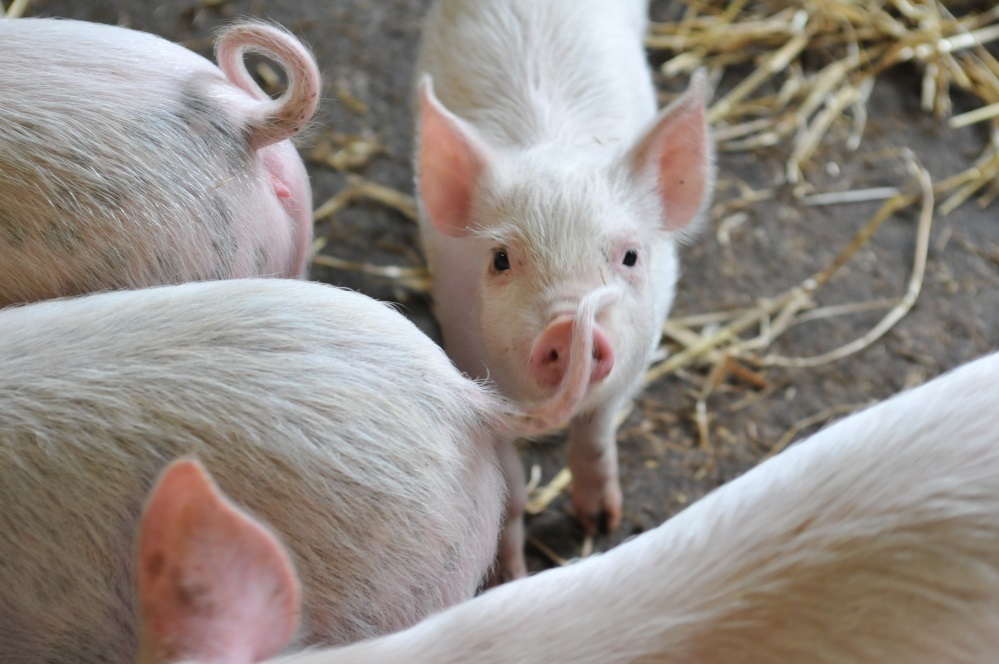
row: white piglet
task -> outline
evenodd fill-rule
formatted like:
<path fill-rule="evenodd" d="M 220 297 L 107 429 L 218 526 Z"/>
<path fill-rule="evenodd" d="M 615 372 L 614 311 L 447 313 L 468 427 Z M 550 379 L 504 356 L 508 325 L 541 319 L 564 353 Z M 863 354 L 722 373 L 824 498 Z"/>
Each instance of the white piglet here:
<path fill-rule="evenodd" d="M 301 643 L 341 645 L 395 631 L 474 595 L 495 559 L 505 488 L 492 443 L 496 431 L 535 432 L 566 416 L 581 400 L 590 370 L 588 341 L 582 338 L 564 390 L 527 412 L 460 374 L 437 345 L 391 307 L 357 294 L 308 281 L 263 279 L 208 282 L 92 295 L 0 310 L 0 663 L 109 664 L 131 662 L 138 645 L 132 543 L 143 503 L 158 472 L 177 455 L 197 455 L 229 494 L 272 524 L 289 546 L 305 585 Z M 179 588 L 177 598 L 208 609 L 212 599 L 196 583 Z M 580 325 L 587 327 L 596 303 L 590 300 L 579 312 Z"/>
<path fill-rule="evenodd" d="M 192 51 L 154 35 L 120 27 L 72 20 L 28 19 L 0 20 L 3 65 L 0 69 L 0 306 L 110 289 L 134 288 L 190 281 L 262 276 L 296 277 L 305 274 L 312 235 L 311 194 L 307 172 L 290 139 L 305 127 L 319 103 L 320 76 L 313 56 L 293 35 L 275 26 L 257 22 L 233 24 L 220 31 L 216 44 L 218 67 Z M 288 90 L 274 101 L 250 77 L 242 58 L 248 50 L 272 57 L 288 76 Z"/>
<path fill-rule="evenodd" d="M 600 555 L 497 588 L 401 633 L 341 649 L 307 652 L 267 661 L 271 664 L 509 664 L 649 664 L 653 662 L 732 664 L 883 664 L 994 663 L 999 643 L 999 354 L 993 354 L 837 423 L 719 489 L 663 525 Z M 182 643 L 176 658 L 199 664 L 248 664 L 278 649 L 284 634 L 293 629 L 294 576 L 275 541 L 247 528 L 245 538 L 219 541 L 211 552 L 184 545 L 199 534 L 193 527 L 172 538 L 150 539 L 148 532 L 181 532 L 149 507 L 139 555 L 145 631 L 150 644 Z M 211 611 L 177 601 L 176 578 L 202 583 Z M 229 513 L 214 511 L 217 522 L 231 521 Z M 246 598 L 257 599 L 249 612 Z"/>
<path fill-rule="evenodd" d="M 713 187 L 712 147 L 706 122 L 704 77 L 698 74 L 682 97 L 657 116 L 655 94 L 643 46 L 647 6 L 646 0 L 437 0 L 426 18 L 418 67 L 418 146 L 415 158 L 422 239 L 434 283 L 432 293 L 447 352 L 460 369 L 473 376 L 492 378 L 506 396 L 523 401 L 537 400 L 558 386 L 567 365 L 567 350 L 574 332 L 570 319 L 580 299 L 596 289 L 610 287 L 617 295 L 596 314 L 592 387 L 570 422 L 568 463 L 573 476 L 573 501 L 577 516 L 591 530 L 617 527 L 622 509 L 615 443 L 615 415 L 638 388 L 639 378 L 659 340 L 678 276 L 677 237 L 701 219 Z M 522 542 L 523 471 L 509 440 L 498 442 L 511 491 L 507 537 L 500 552 L 505 575 L 523 575 Z"/>

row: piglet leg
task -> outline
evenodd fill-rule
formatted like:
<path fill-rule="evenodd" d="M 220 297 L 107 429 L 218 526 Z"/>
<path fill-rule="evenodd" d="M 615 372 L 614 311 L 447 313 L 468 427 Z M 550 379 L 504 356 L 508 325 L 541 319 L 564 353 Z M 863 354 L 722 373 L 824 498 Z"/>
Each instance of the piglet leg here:
<path fill-rule="evenodd" d="M 616 427 L 615 417 L 620 405 L 616 400 L 601 405 L 592 411 L 580 414 L 571 420 L 569 432 L 568 465 L 573 478 L 572 497 L 575 512 L 577 517 L 589 533 L 614 530 L 620 524 L 622 508 L 622 494 L 618 478 L 618 465 L 615 435 Z"/>
<path fill-rule="evenodd" d="M 526 480 L 523 466 L 512 437 L 499 434 L 495 444 L 498 459 L 508 491 L 504 524 L 501 531 L 497 555 L 497 561 L 487 585 L 493 586 L 515 579 L 525 577 L 527 573 L 524 551 L 525 535 L 523 514 L 527 499 Z"/>

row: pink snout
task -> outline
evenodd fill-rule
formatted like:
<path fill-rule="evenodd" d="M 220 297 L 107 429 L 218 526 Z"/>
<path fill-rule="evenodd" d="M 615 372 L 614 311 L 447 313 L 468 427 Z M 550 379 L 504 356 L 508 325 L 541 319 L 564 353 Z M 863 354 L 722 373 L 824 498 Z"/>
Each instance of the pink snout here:
<path fill-rule="evenodd" d="M 569 367 L 571 341 L 572 341 L 573 319 L 563 319 L 552 323 L 542 332 L 535 343 L 530 360 L 531 371 L 534 378 L 546 385 L 556 387 L 561 384 Z M 590 378 L 590 384 L 603 380 L 612 370 L 614 363 L 613 349 L 608 339 L 599 326 L 594 325 L 593 332 L 592 366 Z"/>

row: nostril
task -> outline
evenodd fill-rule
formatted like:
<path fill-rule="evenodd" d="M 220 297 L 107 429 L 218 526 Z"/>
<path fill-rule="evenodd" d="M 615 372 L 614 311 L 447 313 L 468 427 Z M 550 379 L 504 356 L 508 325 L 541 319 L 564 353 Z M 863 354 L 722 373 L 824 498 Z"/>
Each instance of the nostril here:
<path fill-rule="evenodd" d="M 551 324 L 541 333 L 532 350 L 530 358 L 530 364 L 534 377 L 547 385 L 554 387 L 559 385 L 564 378 L 568 363 L 571 362 L 570 353 L 572 338 L 572 320 L 560 320 Z"/>

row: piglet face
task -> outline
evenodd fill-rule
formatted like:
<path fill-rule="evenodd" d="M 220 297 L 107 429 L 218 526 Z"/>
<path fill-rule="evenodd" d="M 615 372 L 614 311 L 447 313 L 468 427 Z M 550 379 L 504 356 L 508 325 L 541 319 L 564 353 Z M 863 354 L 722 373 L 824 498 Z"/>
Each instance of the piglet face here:
<path fill-rule="evenodd" d="M 540 149 L 493 170 L 483 180 L 472 214 L 472 231 L 469 238 L 478 268 L 478 303 L 484 360 L 503 391 L 519 399 L 538 400 L 559 384 L 566 359 L 562 350 L 569 345 L 562 323 L 570 317 L 583 297 L 605 285 L 617 292 L 617 298 L 597 312 L 594 333 L 594 363 L 589 401 L 603 400 L 605 392 L 614 393 L 641 368 L 655 333 L 656 314 L 671 301 L 676 269 L 673 239 L 656 224 L 643 221 L 640 192 L 624 174 L 608 173 L 605 165 L 587 163 L 582 155 L 556 154 Z"/>
<path fill-rule="evenodd" d="M 594 328 L 592 385 L 583 410 L 629 391 L 659 338 L 659 329 L 672 301 L 677 274 L 676 235 L 698 221 L 711 189 L 711 155 L 704 110 L 703 79 L 698 75 L 687 94 L 652 122 L 632 145 L 605 149 L 544 143 L 522 150 L 496 150 L 470 125 L 447 111 L 434 97 L 428 80 L 423 82 L 418 184 L 428 229 L 424 236 L 431 261 L 438 261 L 437 279 L 474 280 L 468 308 L 477 313 L 471 323 L 442 321 L 446 342 L 459 335 L 477 337 L 465 347 L 476 347 L 489 375 L 510 397 L 537 400 L 557 386 L 566 359 L 561 355 L 573 333 L 564 324 L 584 296 L 606 286 L 618 292 L 617 300 L 598 311 Z"/>

